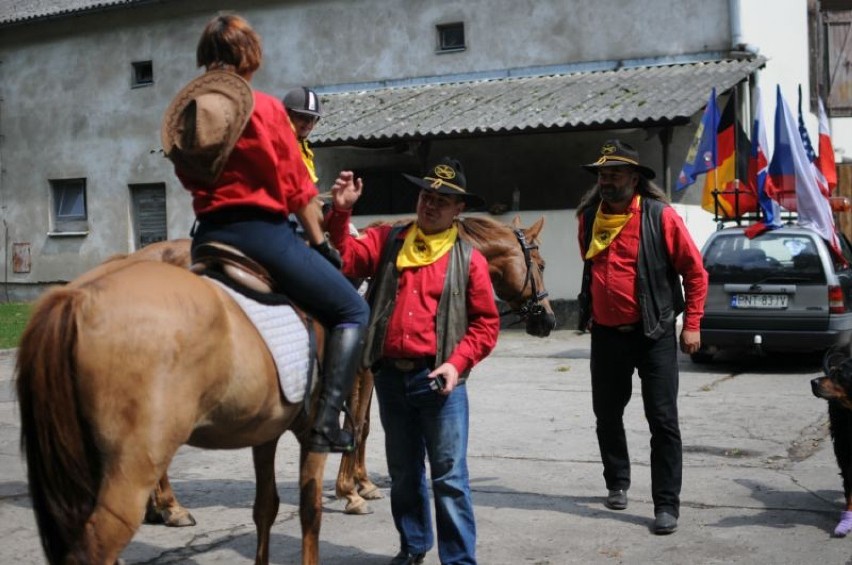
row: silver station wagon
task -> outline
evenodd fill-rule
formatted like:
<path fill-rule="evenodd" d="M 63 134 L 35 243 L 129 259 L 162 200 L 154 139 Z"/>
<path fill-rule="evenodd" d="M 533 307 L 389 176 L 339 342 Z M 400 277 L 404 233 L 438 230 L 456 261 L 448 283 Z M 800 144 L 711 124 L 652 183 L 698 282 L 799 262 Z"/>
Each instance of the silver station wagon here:
<path fill-rule="evenodd" d="M 704 264 L 709 276 L 709 286 L 701 328 L 702 348 L 690 357 L 697 363 L 710 362 L 721 349 L 758 352 L 821 352 L 831 347 L 849 348 L 852 339 L 852 253 L 849 243 L 840 233 L 841 245 L 847 264 L 834 259 L 825 241 L 811 229 L 789 225 L 770 231 L 749 240 L 742 227 L 730 227 L 719 230 L 709 237 L 702 250 Z"/>

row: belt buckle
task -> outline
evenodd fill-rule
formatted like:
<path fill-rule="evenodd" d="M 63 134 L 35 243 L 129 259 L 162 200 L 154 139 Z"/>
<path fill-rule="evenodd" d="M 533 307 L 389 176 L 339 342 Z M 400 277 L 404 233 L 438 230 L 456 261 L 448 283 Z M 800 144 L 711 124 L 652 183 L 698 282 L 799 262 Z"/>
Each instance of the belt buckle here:
<path fill-rule="evenodd" d="M 624 333 L 630 333 L 636 330 L 638 325 L 634 324 L 627 324 L 629 325 L 625 325 L 617 326 L 616 328 L 619 332 Z"/>
<path fill-rule="evenodd" d="M 415 362 L 410 359 L 394 359 L 394 365 L 396 369 L 401 371 L 406 372 L 413 370 L 415 366 Z"/>

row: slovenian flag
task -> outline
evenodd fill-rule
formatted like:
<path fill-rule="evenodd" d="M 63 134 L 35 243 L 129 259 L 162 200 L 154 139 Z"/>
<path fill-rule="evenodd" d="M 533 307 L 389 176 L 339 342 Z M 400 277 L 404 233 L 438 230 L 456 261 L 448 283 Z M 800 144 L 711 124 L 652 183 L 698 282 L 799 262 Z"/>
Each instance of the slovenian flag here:
<path fill-rule="evenodd" d="M 768 177 L 768 145 L 765 124 L 763 117 L 760 89 L 755 89 L 755 115 L 753 123 L 749 157 L 748 164 L 747 183 L 749 187 L 757 196 L 762 216 L 762 220 L 748 227 L 745 231 L 749 238 L 754 237 L 765 231 L 780 227 L 780 209 L 778 203 L 771 199 L 766 191 L 766 184 Z"/>
<path fill-rule="evenodd" d="M 820 191 L 809 160 L 796 122 L 783 97 L 779 86 L 777 90 L 777 97 L 775 117 L 775 140 L 773 153 L 768 170 L 769 179 L 766 186 L 767 192 L 785 208 L 798 212 L 798 224 L 813 230 L 825 239 L 838 257 L 842 257 L 838 239 L 834 229 L 834 220 L 828 201 Z"/>

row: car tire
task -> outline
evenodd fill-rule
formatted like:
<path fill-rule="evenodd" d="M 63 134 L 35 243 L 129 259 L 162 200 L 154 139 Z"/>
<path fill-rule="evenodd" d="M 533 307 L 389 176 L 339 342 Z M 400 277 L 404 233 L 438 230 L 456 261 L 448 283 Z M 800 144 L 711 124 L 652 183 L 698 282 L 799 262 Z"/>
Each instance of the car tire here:
<path fill-rule="evenodd" d="M 707 364 L 712 362 L 714 356 L 713 354 L 703 350 L 698 350 L 700 351 L 690 354 L 690 357 L 693 363 L 698 364 Z"/>

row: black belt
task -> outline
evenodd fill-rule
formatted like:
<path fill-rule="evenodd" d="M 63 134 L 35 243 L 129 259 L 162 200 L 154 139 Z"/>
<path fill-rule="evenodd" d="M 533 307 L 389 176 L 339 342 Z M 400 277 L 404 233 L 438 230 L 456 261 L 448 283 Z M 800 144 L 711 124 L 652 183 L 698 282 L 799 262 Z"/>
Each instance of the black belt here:
<path fill-rule="evenodd" d="M 258 207 L 244 206 L 232 206 L 219 209 L 215 211 L 206 213 L 198 217 L 198 222 L 207 222 L 218 225 L 249 221 L 264 221 L 274 223 L 280 223 L 287 220 L 283 213 L 278 213 Z"/>
<path fill-rule="evenodd" d="M 631 333 L 640 330 L 642 326 L 641 321 L 633 324 L 628 324 L 616 326 L 605 326 L 598 324 L 598 326 L 606 329 L 616 331 L 620 333 Z"/>
<path fill-rule="evenodd" d="M 403 358 L 385 358 L 383 361 L 389 366 L 394 368 L 399 371 L 406 372 L 418 371 L 427 368 L 431 369 L 434 368 L 435 359 L 434 355 L 429 357 Z"/>

